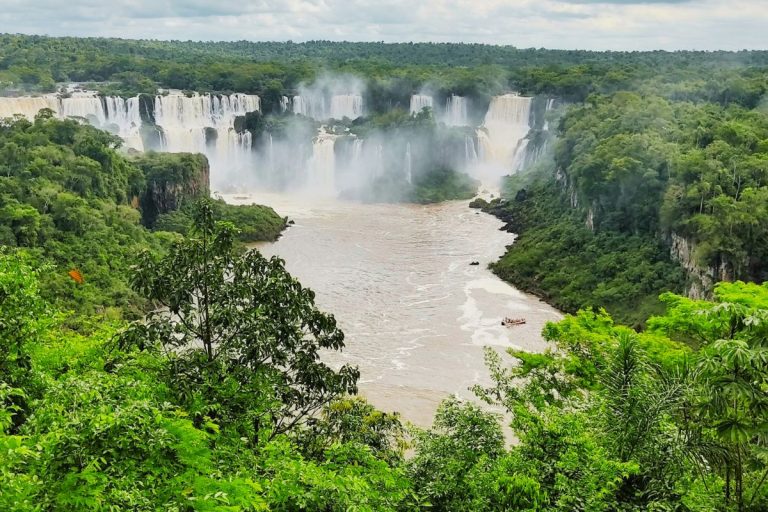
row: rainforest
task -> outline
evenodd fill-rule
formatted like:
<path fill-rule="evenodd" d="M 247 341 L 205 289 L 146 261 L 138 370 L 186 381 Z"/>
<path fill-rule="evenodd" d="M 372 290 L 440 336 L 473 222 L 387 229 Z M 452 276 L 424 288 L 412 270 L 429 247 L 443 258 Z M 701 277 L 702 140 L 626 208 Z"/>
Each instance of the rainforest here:
<path fill-rule="evenodd" d="M 722 511 L 755 512 L 768 509 L 768 234 L 768 51 L 575 51 L 460 43 L 196 42 L 0 34 L 0 510 L 17 511 Z"/>

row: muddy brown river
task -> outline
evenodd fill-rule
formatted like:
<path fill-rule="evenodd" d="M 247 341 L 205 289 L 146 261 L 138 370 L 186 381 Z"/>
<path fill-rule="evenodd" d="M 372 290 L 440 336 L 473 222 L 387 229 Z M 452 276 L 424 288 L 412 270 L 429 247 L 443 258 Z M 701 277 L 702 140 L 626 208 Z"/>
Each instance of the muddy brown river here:
<path fill-rule="evenodd" d="M 562 317 L 558 311 L 533 296 L 521 292 L 497 278 L 486 267 L 500 257 L 515 238 L 500 229 L 500 220 L 468 208 L 466 200 L 431 205 L 367 204 L 316 199 L 307 196 L 260 194 L 224 196 L 229 203 L 265 203 L 296 222 L 277 242 L 256 246 L 265 256 L 278 255 L 286 261 L 286 268 L 304 284 L 315 291 L 318 306 L 335 316 L 346 337 L 346 349 L 328 356 L 331 364 L 352 363 L 361 370 L 360 393 L 382 410 L 400 412 L 404 418 L 420 426 L 428 426 L 440 401 L 453 393 L 470 400 L 470 385 L 489 382 L 483 359 L 483 346 L 492 346 L 499 350 L 512 346 L 538 352 L 547 347 L 539 334 L 545 323 Z M 526 318 L 526 325 L 503 327 L 500 321 L 505 317 Z"/>

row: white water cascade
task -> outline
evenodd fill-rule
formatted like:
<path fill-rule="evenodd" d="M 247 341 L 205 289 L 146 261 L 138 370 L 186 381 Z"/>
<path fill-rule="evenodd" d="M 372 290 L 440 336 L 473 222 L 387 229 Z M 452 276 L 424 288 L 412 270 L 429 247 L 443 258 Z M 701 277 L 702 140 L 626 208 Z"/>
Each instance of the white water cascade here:
<path fill-rule="evenodd" d="M 280 100 L 280 109 L 283 113 L 287 111 L 288 111 L 291 102 L 287 96 L 282 96 Z"/>
<path fill-rule="evenodd" d="M 359 118 L 363 115 L 363 99 L 361 95 L 357 94 L 338 94 L 330 96 L 330 101 L 327 101 L 325 96 L 321 94 L 311 94 L 307 95 L 298 95 L 293 97 L 292 104 L 292 112 L 312 118 L 318 121 L 325 121 L 329 119 L 339 119 L 348 118 L 352 120 Z"/>
<path fill-rule="evenodd" d="M 545 114 L 550 111 L 554 108 L 555 100 L 554 98 L 551 98 L 547 99 L 545 110 Z M 545 120 L 543 126 L 543 131 L 548 131 L 549 127 L 549 122 L 546 118 L 546 114 L 545 116 Z"/>
<path fill-rule="evenodd" d="M 352 142 L 351 155 L 350 153 L 348 165 L 357 175 L 357 184 L 359 184 L 366 178 L 357 170 L 364 170 L 362 169 L 372 170 L 372 166 L 366 164 L 366 160 L 364 155 L 365 141 L 360 138 L 355 138 Z"/>
<path fill-rule="evenodd" d="M 105 129 L 118 135 L 125 140 L 124 147 L 143 150 L 140 132 L 141 122 L 138 97 L 126 99 L 114 96 L 100 97 L 95 92 L 83 91 L 76 91 L 65 97 L 60 97 L 54 94 L 35 97 L 28 96 L 22 97 L 0 97 L 0 118 L 11 117 L 15 115 L 21 115 L 31 120 L 41 109 L 50 108 L 59 118 L 82 118 L 98 128 Z"/>
<path fill-rule="evenodd" d="M 235 118 L 249 112 L 258 111 L 260 107 L 259 96 L 240 94 L 224 95 L 196 94 L 189 96 L 179 93 L 172 94 L 156 96 L 154 106 L 155 123 L 161 130 L 161 145 L 163 151 L 174 152 L 196 152 L 205 154 L 210 160 L 212 168 L 217 168 L 228 173 L 240 170 L 249 160 L 252 143 L 250 132 L 238 133 L 234 127 Z"/>
<path fill-rule="evenodd" d="M 433 97 L 427 95 L 417 94 L 411 96 L 410 103 L 410 108 L 409 110 L 411 114 L 417 114 L 421 112 L 424 108 L 433 108 Z"/>
<path fill-rule="evenodd" d="M 453 95 L 446 99 L 444 118 L 445 124 L 449 126 L 464 126 L 468 125 L 468 106 L 467 99 L 461 96 Z"/>
<path fill-rule="evenodd" d="M 16 115 L 21 115 L 30 120 L 32 120 L 39 111 L 43 109 L 48 108 L 58 113 L 59 105 L 58 98 L 54 95 L 47 95 L 36 97 L 27 96 L 21 97 L 0 97 L 0 118 L 10 118 Z"/>
<path fill-rule="evenodd" d="M 471 165 L 478 161 L 478 153 L 476 147 L 476 143 L 474 137 L 466 135 L 464 140 L 465 144 L 465 162 L 467 165 Z"/>
<path fill-rule="evenodd" d="M 259 109 L 259 96 L 236 94 L 230 96 L 208 95 L 210 94 L 188 96 L 178 93 L 172 94 L 156 96 L 154 106 L 155 122 L 162 130 L 163 149 L 172 152 L 199 152 L 206 153 L 207 139 L 207 131 L 211 129 L 215 131 L 215 147 L 219 150 L 242 145 L 244 137 L 234 131 L 234 118 Z"/>
<path fill-rule="evenodd" d="M 143 152 L 144 147 L 141 135 L 141 130 L 142 122 L 140 114 L 140 102 L 138 96 L 126 99 L 116 96 L 104 97 L 106 121 L 105 119 L 105 125 L 114 125 L 117 134 L 124 139 L 126 147 L 138 150 Z"/>
<path fill-rule="evenodd" d="M 326 131 L 325 127 L 321 127 L 316 138 L 313 141 L 312 155 L 308 163 L 308 168 L 307 187 L 310 192 L 315 195 L 327 197 L 335 197 L 336 193 L 335 172 L 335 143 L 337 136 Z"/>
<path fill-rule="evenodd" d="M 355 94 L 344 94 L 340 95 L 335 95 L 331 97 L 330 110 L 330 118 L 335 119 L 339 119 L 348 118 L 352 120 L 359 118 L 363 115 L 363 99 L 361 95 Z"/>
<path fill-rule="evenodd" d="M 482 127 L 478 131 L 478 140 L 480 144 L 480 156 L 484 163 L 497 168 L 503 175 L 517 170 L 527 144 L 526 137 L 530 129 L 530 117 L 532 98 L 520 96 L 516 94 L 506 94 L 492 99 Z"/>
<path fill-rule="evenodd" d="M 326 117 L 326 108 L 325 99 L 321 96 L 309 96 L 307 97 L 298 95 L 293 97 L 292 102 L 292 109 L 293 113 L 298 114 L 318 120 L 324 120 Z"/>
<path fill-rule="evenodd" d="M 71 97 L 60 98 L 59 109 L 59 113 L 62 117 L 77 118 L 82 118 L 87 120 L 96 127 L 103 127 L 106 123 L 106 113 L 101 98 L 94 94 L 82 93 L 74 93 Z"/>
<path fill-rule="evenodd" d="M 413 180 L 412 171 L 412 158 L 411 147 L 410 142 L 406 144 L 405 160 L 404 164 L 406 181 L 410 184 L 412 184 L 412 178 Z"/>

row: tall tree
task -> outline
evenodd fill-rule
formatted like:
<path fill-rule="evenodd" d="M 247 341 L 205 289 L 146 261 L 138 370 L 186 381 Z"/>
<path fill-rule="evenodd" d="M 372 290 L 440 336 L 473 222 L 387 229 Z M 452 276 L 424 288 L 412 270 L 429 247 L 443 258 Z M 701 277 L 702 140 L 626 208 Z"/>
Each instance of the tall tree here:
<path fill-rule="evenodd" d="M 342 351 L 344 337 L 333 316 L 319 311 L 314 304 L 314 292 L 305 288 L 285 270 L 283 261 L 275 257 L 267 260 L 256 250 L 241 252 L 235 246 L 236 229 L 231 223 L 214 222 L 211 202 L 203 201 L 197 207 L 192 235 L 178 242 L 163 259 L 157 260 L 148 253 L 142 254 L 133 278 L 135 289 L 160 306 L 143 322 L 135 324 L 121 339 L 124 344 L 145 344 L 148 339 L 166 352 L 169 361 L 170 383 L 189 404 L 209 404 L 197 410 L 199 418 L 212 417 L 223 423 L 236 422 L 253 436 L 266 426 L 273 436 L 289 430 L 315 415 L 321 408 L 340 395 L 356 392 L 357 368 L 346 365 L 336 371 L 320 360 L 322 350 Z"/>

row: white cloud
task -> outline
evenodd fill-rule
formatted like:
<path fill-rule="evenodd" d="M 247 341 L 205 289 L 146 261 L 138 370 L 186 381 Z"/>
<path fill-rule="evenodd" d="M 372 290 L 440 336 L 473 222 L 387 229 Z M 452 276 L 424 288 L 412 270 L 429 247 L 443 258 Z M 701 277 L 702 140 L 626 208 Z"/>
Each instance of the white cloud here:
<path fill-rule="evenodd" d="M 765 31 L 768 26 L 768 11 L 763 0 L 423 0 L 246 0 L 235 2 L 199 0 L 71 0 L 64 4 L 50 0 L 0 0 L 0 31 L 56 35 L 103 36 L 134 38 L 212 40 L 288 40 L 301 41 L 315 39 L 368 41 L 440 41 L 475 42 L 533 47 L 600 49 L 766 49 Z"/>

